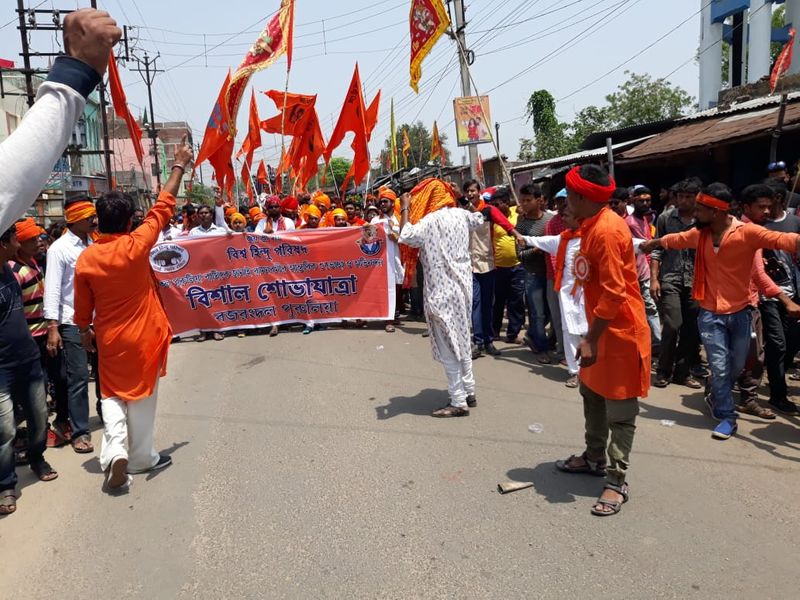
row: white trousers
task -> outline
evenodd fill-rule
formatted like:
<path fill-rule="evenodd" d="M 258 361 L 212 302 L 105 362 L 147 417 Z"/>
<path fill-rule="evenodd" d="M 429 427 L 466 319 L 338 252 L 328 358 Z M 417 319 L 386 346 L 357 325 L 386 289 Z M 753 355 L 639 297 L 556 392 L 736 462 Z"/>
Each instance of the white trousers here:
<path fill-rule="evenodd" d="M 104 472 L 109 466 L 114 458 L 121 457 L 129 458 L 128 472 L 133 473 L 145 471 L 155 465 L 159 459 L 159 455 L 154 448 L 154 424 L 157 402 L 157 384 L 151 396 L 134 401 L 128 402 L 116 397 L 102 398 L 102 411 L 104 423 L 104 429 L 100 457 L 100 466 Z"/>
<path fill-rule="evenodd" d="M 576 357 L 577 349 L 582 336 L 570 333 L 565 326 L 562 335 L 563 337 L 564 351 L 569 373 L 571 375 L 578 375 L 579 367 Z"/>
<path fill-rule="evenodd" d="M 450 397 L 451 405 L 456 407 L 463 408 L 467 407 L 466 397 L 475 393 L 475 381 L 472 369 L 472 359 L 469 357 L 460 362 L 454 358 L 447 360 L 443 360 L 443 365 L 448 381 L 448 392 Z"/>

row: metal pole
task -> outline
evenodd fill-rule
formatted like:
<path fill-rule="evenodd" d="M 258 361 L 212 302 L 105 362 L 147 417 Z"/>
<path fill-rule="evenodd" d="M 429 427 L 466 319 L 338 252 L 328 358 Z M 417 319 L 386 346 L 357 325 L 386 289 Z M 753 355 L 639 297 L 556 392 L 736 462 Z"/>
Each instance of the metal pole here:
<path fill-rule="evenodd" d="M 495 122 L 495 129 L 496 135 L 495 137 L 497 144 L 498 149 L 500 146 L 500 124 L 499 122 Z"/>
<path fill-rule="evenodd" d="M 613 152 L 613 145 L 611 137 L 607 137 L 606 140 L 607 155 L 609 175 L 613 178 L 615 177 L 615 168 Z"/>
<path fill-rule="evenodd" d="M 149 133 L 151 138 L 156 180 L 158 189 L 160 190 L 161 184 L 161 175 L 160 168 L 157 145 L 157 131 L 155 127 L 155 117 L 152 94 L 152 83 L 150 69 L 151 60 L 146 52 L 144 58 L 146 80 L 148 93 L 148 98 L 151 118 L 150 121 L 150 129 Z M 155 59 L 153 59 L 152 63 L 155 63 Z"/>
<path fill-rule="evenodd" d="M 459 47 L 458 55 L 460 66 L 461 87 L 462 95 L 466 97 L 472 95 L 472 89 L 470 83 L 469 66 L 468 61 L 467 52 L 463 50 L 466 46 L 464 28 L 465 30 L 465 13 L 463 0 L 453 0 L 455 17 L 455 27 L 454 36 Z M 471 178 L 474 180 L 477 176 L 478 153 L 476 144 L 469 144 L 468 149 Z"/>
<path fill-rule="evenodd" d="M 30 54 L 27 36 L 28 29 L 25 20 L 25 11 L 24 0 L 18 0 L 18 6 L 17 10 L 19 19 L 19 25 L 21 40 L 23 61 L 26 86 L 27 102 L 29 107 L 33 106 L 35 100 L 32 77 L 30 59 Z"/>

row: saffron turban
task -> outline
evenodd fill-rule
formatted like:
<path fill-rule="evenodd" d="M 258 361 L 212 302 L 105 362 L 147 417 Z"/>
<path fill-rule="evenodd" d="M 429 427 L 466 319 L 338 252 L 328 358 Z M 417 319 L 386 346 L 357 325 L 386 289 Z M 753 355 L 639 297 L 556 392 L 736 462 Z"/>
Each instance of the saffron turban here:
<path fill-rule="evenodd" d="M 616 188 L 613 178 L 609 176 L 609 185 L 603 186 L 594 183 L 580 177 L 580 167 L 576 166 L 569 171 L 566 176 L 566 186 L 581 196 L 593 202 L 600 203 L 607 203 Z"/>
<path fill-rule="evenodd" d="M 70 224 L 92 217 L 96 215 L 96 210 L 91 201 L 78 201 L 69 205 L 65 210 L 65 217 L 68 224 Z"/>
<path fill-rule="evenodd" d="M 305 216 L 307 217 L 312 216 L 318 219 L 321 218 L 322 214 L 318 207 L 314 205 L 309 205 L 305 210 Z"/>
<path fill-rule="evenodd" d="M 342 217 L 346 219 L 347 219 L 347 214 L 345 210 L 340 208 L 336 208 L 338 209 L 333 210 L 331 214 L 332 219 L 338 216 Z"/>
<path fill-rule="evenodd" d="M 281 202 L 280 198 L 276 195 L 273 195 L 268 197 L 266 204 L 269 207 L 276 206 L 280 207 L 281 206 Z"/>
<path fill-rule="evenodd" d="M 19 242 L 24 242 L 37 237 L 46 232 L 30 217 L 16 223 L 15 226 L 17 238 Z"/>
<path fill-rule="evenodd" d="M 312 201 L 318 206 L 324 206 L 328 210 L 330 209 L 331 203 L 330 197 L 318 190 L 312 196 Z"/>
<path fill-rule="evenodd" d="M 251 220 L 254 221 L 257 219 L 258 215 L 263 215 L 262 209 L 257 206 L 253 206 L 255 207 L 250 208 L 248 212 L 248 214 Z"/>
<path fill-rule="evenodd" d="M 383 198 L 387 198 L 393 202 L 397 201 L 398 197 L 396 193 L 392 190 L 386 186 L 381 186 L 378 191 L 378 197 L 379 199 Z"/>
<path fill-rule="evenodd" d="M 233 207 L 226 207 L 224 211 L 225 217 L 226 217 L 230 218 L 233 214 L 237 212 L 235 208 Z"/>
<path fill-rule="evenodd" d="M 235 212 L 230 215 L 230 220 L 231 224 L 234 224 L 235 222 L 239 222 L 243 224 L 246 224 L 246 219 L 244 215 L 238 212 Z"/>

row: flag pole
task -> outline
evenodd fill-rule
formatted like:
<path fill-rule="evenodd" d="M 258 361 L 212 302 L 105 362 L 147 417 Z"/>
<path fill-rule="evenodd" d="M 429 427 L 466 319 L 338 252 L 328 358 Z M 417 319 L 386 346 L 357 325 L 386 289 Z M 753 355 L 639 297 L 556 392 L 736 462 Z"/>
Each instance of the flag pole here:
<path fill-rule="evenodd" d="M 337 197 L 339 199 L 341 199 L 341 197 L 335 175 L 332 166 L 330 162 L 328 162 L 328 166 L 330 170 L 331 176 L 333 180 L 334 187 L 336 191 Z"/>

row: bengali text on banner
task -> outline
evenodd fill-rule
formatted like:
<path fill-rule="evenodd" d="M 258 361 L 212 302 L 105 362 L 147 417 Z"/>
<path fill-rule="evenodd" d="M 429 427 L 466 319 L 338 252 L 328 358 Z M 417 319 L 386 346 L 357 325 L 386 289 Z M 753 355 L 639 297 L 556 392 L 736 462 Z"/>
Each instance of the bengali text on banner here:
<path fill-rule="evenodd" d="M 362 227 L 331 228 L 264 235 L 237 233 L 227 236 L 192 238 L 157 244 L 151 251 L 150 258 L 162 300 L 175 335 L 201 330 L 206 331 L 247 328 L 294 322 L 322 323 L 356 319 L 371 320 L 390 320 L 394 313 L 389 291 L 394 284 L 392 270 L 387 268 L 387 240 L 384 228 L 369 225 Z"/>

